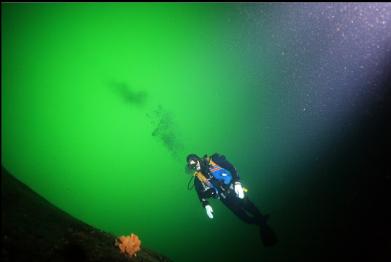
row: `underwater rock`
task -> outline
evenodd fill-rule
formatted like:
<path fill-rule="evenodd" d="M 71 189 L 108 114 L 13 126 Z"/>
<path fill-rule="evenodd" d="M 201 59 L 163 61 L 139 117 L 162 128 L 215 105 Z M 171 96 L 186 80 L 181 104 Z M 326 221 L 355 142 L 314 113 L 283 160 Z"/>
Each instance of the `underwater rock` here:
<path fill-rule="evenodd" d="M 115 245 L 116 236 L 93 227 L 75 218 L 54 206 L 15 178 L 2 166 L 2 174 L 1 179 L 2 185 L 2 235 L 1 260 L 5 262 L 24 261 L 36 261 L 63 262 L 67 261 L 104 262 L 111 261 L 116 262 L 125 261 L 155 262 L 172 261 L 166 257 L 144 247 L 137 252 L 137 256 L 129 257 L 122 254 Z"/>

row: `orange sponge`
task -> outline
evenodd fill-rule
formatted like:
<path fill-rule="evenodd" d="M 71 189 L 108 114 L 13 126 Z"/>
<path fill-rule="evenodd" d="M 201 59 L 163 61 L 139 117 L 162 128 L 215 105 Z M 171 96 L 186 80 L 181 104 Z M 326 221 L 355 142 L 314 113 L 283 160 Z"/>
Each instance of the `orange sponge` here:
<path fill-rule="evenodd" d="M 122 254 L 123 253 L 124 253 L 130 256 L 136 255 L 136 254 L 140 249 L 141 242 L 138 237 L 138 236 L 132 233 L 130 236 L 121 236 L 116 239 L 116 246 L 118 246 Z"/>

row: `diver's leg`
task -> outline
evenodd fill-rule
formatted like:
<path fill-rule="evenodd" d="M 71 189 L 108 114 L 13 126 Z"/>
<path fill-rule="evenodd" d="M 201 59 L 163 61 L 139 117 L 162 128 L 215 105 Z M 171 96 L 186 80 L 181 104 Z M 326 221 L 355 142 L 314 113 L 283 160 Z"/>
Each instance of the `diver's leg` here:
<path fill-rule="evenodd" d="M 225 198 L 221 198 L 221 200 L 225 206 L 226 206 L 237 216 L 243 221 L 249 224 L 256 224 L 259 228 L 259 232 L 261 240 L 264 246 L 272 246 L 277 243 L 277 239 L 275 234 L 273 230 L 267 225 L 265 217 L 259 211 L 253 203 L 246 197 L 242 199 L 237 198 L 235 194 L 234 196 L 230 196 Z M 249 213 L 252 214 L 250 217 Z"/>
<path fill-rule="evenodd" d="M 263 215 L 253 202 L 246 196 L 243 200 L 239 200 L 241 201 L 241 204 L 244 210 L 252 215 L 259 225 L 260 224 L 265 224 L 268 218 L 268 215 Z"/>
<path fill-rule="evenodd" d="M 225 206 L 229 208 L 231 211 L 232 212 L 243 221 L 246 223 L 251 224 L 259 224 L 259 222 L 257 218 L 253 216 L 250 216 L 243 207 L 243 205 L 238 201 L 236 196 L 229 195 L 225 198 L 222 198 L 221 200 Z"/>
<path fill-rule="evenodd" d="M 266 215 L 263 215 L 251 200 L 246 197 L 243 201 L 243 208 L 248 212 L 249 212 L 253 215 L 256 220 L 259 227 L 259 232 L 261 240 L 264 246 L 271 246 L 275 245 L 278 241 L 276 235 L 274 231 L 267 223 L 268 217 L 270 216 Z"/>

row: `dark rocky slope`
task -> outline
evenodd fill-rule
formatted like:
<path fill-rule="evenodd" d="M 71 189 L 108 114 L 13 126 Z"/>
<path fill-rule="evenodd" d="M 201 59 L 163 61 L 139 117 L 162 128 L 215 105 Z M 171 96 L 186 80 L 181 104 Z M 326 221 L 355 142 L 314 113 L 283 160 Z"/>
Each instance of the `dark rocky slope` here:
<path fill-rule="evenodd" d="M 51 204 L 15 178 L 2 166 L 1 185 L 2 183 L 2 230 L 1 234 L 2 242 L 1 255 L 2 261 L 8 262 L 15 261 L 37 261 L 41 262 L 50 261 L 56 262 L 71 261 L 75 262 L 82 261 L 91 262 L 106 261 L 135 261 L 152 262 L 171 261 L 166 257 L 161 255 L 142 246 L 136 257 L 128 257 L 120 253 L 118 247 L 115 246 L 115 240 L 116 236 L 92 227 L 74 218 Z"/>

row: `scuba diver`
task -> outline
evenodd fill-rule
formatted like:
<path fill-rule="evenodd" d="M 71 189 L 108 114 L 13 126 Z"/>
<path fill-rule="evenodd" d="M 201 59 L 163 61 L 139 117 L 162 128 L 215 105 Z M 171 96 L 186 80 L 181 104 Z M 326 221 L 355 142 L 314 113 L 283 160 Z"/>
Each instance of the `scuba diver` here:
<path fill-rule="evenodd" d="M 206 155 L 202 158 L 194 154 L 187 155 L 187 169 L 193 172 L 194 186 L 202 205 L 205 209 L 207 216 L 213 220 L 213 209 L 207 200 L 211 198 L 218 199 L 238 217 L 243 221 L 249 224 L 253 224 L 259 226 L 259 231 L 262 242 L 265 246 L 271 246 L 276 244 L 277 240 L 273 230 L 267 225 L 268 215 L 263 215 L 244 193 L 248 190 L 241 185 L 239 176 L 235 167 L 222 155 L 216 153 L 211 156 Z M 191 180 L 189 180 L 188 189 L 191 190 L 189 187 Z"/>

